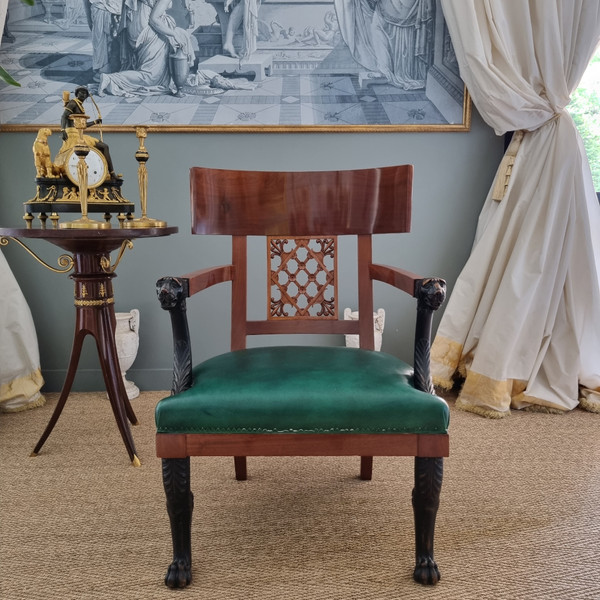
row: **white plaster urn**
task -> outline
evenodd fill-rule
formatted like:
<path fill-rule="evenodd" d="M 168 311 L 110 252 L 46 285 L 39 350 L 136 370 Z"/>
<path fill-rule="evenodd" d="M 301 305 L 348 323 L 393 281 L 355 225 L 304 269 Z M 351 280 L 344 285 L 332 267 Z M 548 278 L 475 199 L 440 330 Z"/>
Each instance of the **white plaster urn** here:
<path fill-rule="evenodd" d="M 382 338 L 385 320 L 385 311 L 383 308 L 379 308 L 376 312 L 373 313 L 374 334 L 374 347 L 376 351 L 381 351 Z M 347 334 L 345 337 L 345 343 L 347 347 L 359 348 L 359 336 L 354 334 Z M 344 308 L 344 320 L 358 320 L 359 311 L 353 311 L 349 308 Z"/>
<path fill-rule="evenodd" d="M 119 312 L 115 313 L 116 319 L 116 326 L 115 335 L 116 345 L 122 377 L 127 395 L 130 400 L 139 396 L 140 390 L 134 383 L 126 379 L 126 372 L 132 365 L 137 355 L 139 344 L 139 309 L 133 309 L 129 312 Z"/>

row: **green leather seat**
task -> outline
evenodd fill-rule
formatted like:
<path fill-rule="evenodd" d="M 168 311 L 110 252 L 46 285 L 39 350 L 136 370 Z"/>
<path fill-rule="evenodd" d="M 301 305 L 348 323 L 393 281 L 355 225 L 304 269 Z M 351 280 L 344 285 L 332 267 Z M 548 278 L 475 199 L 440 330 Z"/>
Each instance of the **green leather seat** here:
<path fill-rule="evenodd" d="M 449 412 L 446 402 L 439 397 L 414 389 L 411 384 L 412 367 L 388 354 L 355 348 L 335 347 L 286 346 L 257 348 L 227 353 L 208 360 L 193 369 L 193 387 L 160 401 L 156 408 L 157 433 L 417 433 L 438 434 L 447 432 Z"/>

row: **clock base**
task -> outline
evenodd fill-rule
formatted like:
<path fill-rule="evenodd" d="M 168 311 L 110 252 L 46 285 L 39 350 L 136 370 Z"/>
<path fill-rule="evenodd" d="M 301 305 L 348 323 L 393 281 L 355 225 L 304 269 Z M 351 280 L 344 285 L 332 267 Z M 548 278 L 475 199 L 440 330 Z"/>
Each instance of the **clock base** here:
<path fill-rule="evenodd" d="M 48 215 L 57 215 L 61 213 L 76 213 L 81 212 L 78 187 L 65 177 L 39 177 L 35 178 L 36 186 L 36 194 L 34 198 L 24 202 L 25 218 L 29 225 L 35 215 L 39 215 L 43 223 Z M 123 180 L 118 178 L 107 181 L 94 189 L 88 189 L 88 201 L 87 205 L 88 213 L 103 213 L 109 220 L 112 214 L 116 214 L 122 223 L 130 218 L 135 209 L 135 204 L 122 196 L 121 191 Z"/>

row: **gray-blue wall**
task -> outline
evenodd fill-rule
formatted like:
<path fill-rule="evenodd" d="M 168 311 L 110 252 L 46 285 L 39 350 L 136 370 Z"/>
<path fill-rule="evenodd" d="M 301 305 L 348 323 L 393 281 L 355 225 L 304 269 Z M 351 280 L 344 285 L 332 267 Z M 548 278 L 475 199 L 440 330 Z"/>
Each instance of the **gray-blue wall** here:
<path fill-rule="evenodd" d="M 375 260 L 409 269 L 423 275 L 444 277 L 451 288 L 470 252 L 480 208 L 489 188 L 502 153 L 502 142 L 474 111 L 469 133 L 251 134 L 150 134 L 146 144 L 149 151 L 149 216 L 164 219 L 179 227 L 179 234 L 167 238 L 139 240 L 123 258 L 114 281 L 116 311 L 126 311 L 135 307 L 141 311 L 139 355 L 127 376 L 142 389 L 169 389 L 172 352 L 169 317 L 158 306 L 154 288 L 156 280 L 163 275 L 183 273 L 206 266 L 225 263 L 229 255 L 229 240 L 214 237 L 202 238 L 190 234 L 188 169 L 193 165 L 270 170 L 309 170 L 355 168 L 410 163 L 415 165 L 412 232 L 403 236 L 378 236 L 375 248 Z M 57 391 L 61 387 L 70 353 L 74 322 L 73 285 L 67 276 L 49 272 L 13 243 L 2 249 L 30 306 L 36 324 L 46 391 Z M 22 227 L 23 203 L 35 195 L 33 158 L 31 148 L 35 133 L 0 133 L 0 226 Z M 210 289 L 189 303 L 195 361 L 225 350 L 229 331 L 227 303 L 230 284 Z M 376 304 L 387 309 L 383 349 L 410 360 L 414 301 L 382 285 L 376 287 Z M 139 206 L 135 154 L 138 143 L 134 134 L 105 133 L 117 170 L 125 175 L 124 195 Z M 82 390 L 103 389 L 103 385 L 92 340 L 87 338 L 74 388 Z M 28 245 L 53 266 L 61 250 L 43 241 L 33 241 Z M 264 301 L 263 274 L 257 270 L 250 278 L 258 282 L 258 300 Z M 341 286 L 341 306 L 356 306 L 355 298 Z M 54 153 L 60 142 L 56 133 L 49 140 Z M 254 246 L 264 263 L 264 244 Z M 341 337 L 330 343 L 344 343 Z M 249 308 L 256 315 L 256 304 Z"/>

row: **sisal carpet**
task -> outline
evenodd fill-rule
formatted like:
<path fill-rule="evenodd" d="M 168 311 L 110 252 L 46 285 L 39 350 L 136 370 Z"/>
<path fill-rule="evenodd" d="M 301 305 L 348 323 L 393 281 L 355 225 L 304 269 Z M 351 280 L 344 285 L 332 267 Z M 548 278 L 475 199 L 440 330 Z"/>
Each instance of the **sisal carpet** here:
<path fill-rule="evenodd" d="M 57 394 L 49 394 L 46 407 L 15 414 L 0 414 L 0 597 L 4 600 L 139 600 L 200 598 L 204 600 L 376 600 L 406 599 L 449 600 L 600 599 L 600 416 L 577 410 L 563 416 L 516 412 L 504 420 L 490 420 L 452 409 L 450 458 L 445 461 L 445 476 L 436 536 L 436 556 L 443 578 L 436 588 L 424 588 L 411 581 L 414 546 L 411 502 L 412 458 L 380 458 L 375 461 L 373 482 L 358 481 L 358 458 L 249 458 L 249 481 L 235 482 L 231 458 L 192 459 L 192 484 L 196 499 L 193 525 L 194 581 L 186 591 L 170 591 L 161 582 L 172 551 L 158 459 L 153 456 L 153 407 L 163 392 L 146 392 L 132 402 L 141 424 L 133 432 L 142 468 L 131 467 L 104 393 L 74 393 L 39 457 L 28 457 L 56 405 Z"/>

